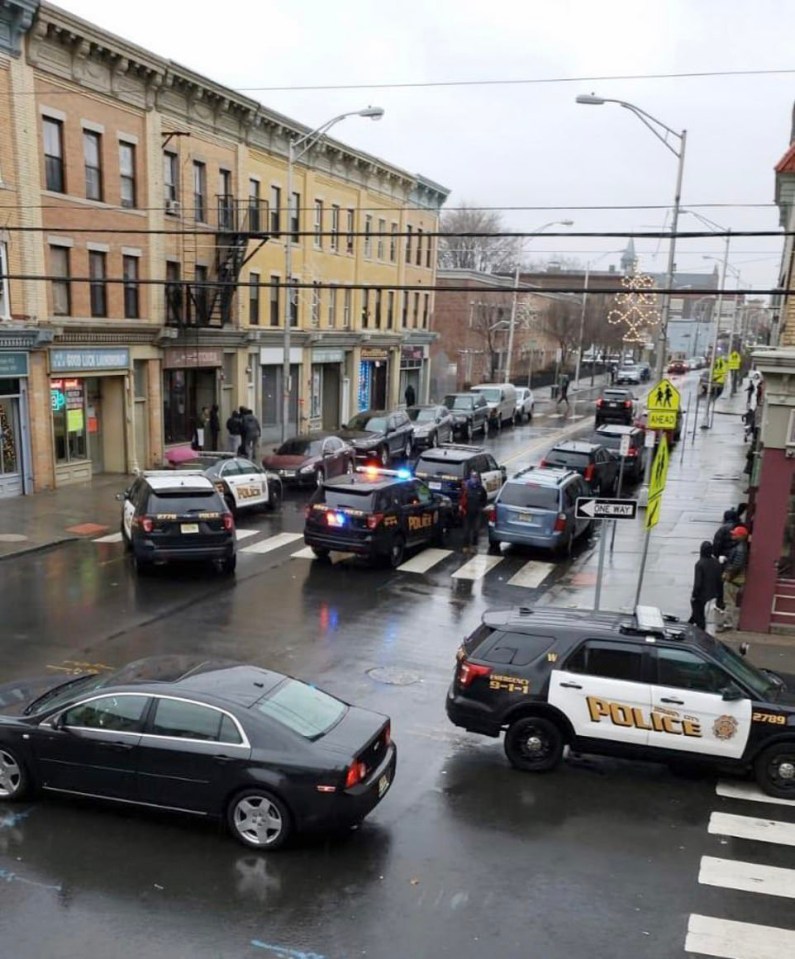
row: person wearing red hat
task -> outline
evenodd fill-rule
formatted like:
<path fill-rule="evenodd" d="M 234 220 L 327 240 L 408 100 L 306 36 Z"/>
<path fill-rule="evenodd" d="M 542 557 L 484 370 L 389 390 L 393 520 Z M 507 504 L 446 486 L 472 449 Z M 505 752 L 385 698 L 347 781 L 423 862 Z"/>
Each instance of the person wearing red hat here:
<path fill-rule="evenodd" d="M 726 607 L 725 617 L 722 629 L 736 629 L 738 624 L 742 590 L 745 580 L 745 573 L 748 561 L 748 528 L 738 524 L 731 531 L 732 548 L 728 556 L 723 573 L 724 585 L 724 599 Z"/>

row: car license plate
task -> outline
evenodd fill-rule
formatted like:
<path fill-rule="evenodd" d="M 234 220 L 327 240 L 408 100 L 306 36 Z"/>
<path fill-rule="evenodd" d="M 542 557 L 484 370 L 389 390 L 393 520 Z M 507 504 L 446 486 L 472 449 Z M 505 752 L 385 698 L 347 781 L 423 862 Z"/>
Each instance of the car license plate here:
<path fill-rule="evenodd" d="M 388 773 L 381 776 L 378 783 L 378 795 L 379 799 L 383 797 L 390 787 L 391 781 Z"/>
<path fill-rule="evenodd" d="M 439 491 L 443 488 L 441 482 L 428 482 L 428 488 L 435 491 Z"/>
<path fill-rule="evenodd" d="M 519 514 L 519 521 L 523 522 L 528 523 L 532 522 L 533 517 L 532 513 L 527 512 L 523 512 Z"/>
<path fill-rule="evenodd" d="M 199 525 L 192 523 L 182 523 L 180 529 L 181 527 L 181 533 L 186 534 L 195 534 L 199 532 Z"/>
<path fill-rule="evenodd" d="M 615 402 L 608 402 L 607 405 L 610 408 L 616 408 L 618 404 Z"/>

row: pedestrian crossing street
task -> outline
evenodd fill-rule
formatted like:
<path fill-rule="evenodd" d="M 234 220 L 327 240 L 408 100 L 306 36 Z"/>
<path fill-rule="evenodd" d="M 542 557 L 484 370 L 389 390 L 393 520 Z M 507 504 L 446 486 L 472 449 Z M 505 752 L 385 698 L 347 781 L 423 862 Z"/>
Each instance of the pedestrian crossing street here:
<path fill-rule="evenodd" d="M 795 922 L 792 910 L 784 901 L 795 899 L 795 833 L 795 799 L 782 799 L 768 796 L 751 783 L 722 781 L 715 786 L 718 797 L 748 804 L 738 807 L 741 812 L 712 811 L 707 828 L 709 834 L 721 838 L 722 844 L 737 852 L 738 858 L 705 855 L 701 858 L 698 882 L 703 885 L 760 896 L 770 896 L 780 900 L 782 920 L 789 923 L 789 928 L 739 921 L 726 917 L 690 914 L 684 950 L 688 955 L 721 959 L 780 959 L 795 956 Z M 757 851 L 748 857 L 762 858 L 762 850 L 772 845 L 782 848 L 792 869 L 742 859 L 745 842 L 768 845 L 751 847 Z M 766 813 L 778 818 L 764 818 Z"/>
<path fill-rule="evenodd" d="M 398 568 L 398 572 L 409 574 L 424 575 L 451 561 L 460 564 L 451 572 L 451 579 L 458 581 L 478 582 L 493 573 L 508 585 L 528 589 L 537 589 L 557 566 L 553 563 L 534 560 L 523 561 L 520 556 L 494 556 L 483 553 L 468 557 L 464 554 L 450 549 L 427 548 L 414 553 Z M 247 555 L 263 555 L 282 549 L 293 547 L 290 558 L 297 560 L 315 560 L 314 554 L 309 547 L 294 548 L 304 539 L 301 533 L 284 532 L 253 540 L 265 531 L 259 529 L 237 528 L 236 534 L 239 545 L 238 554 L 240 558 Z M 120 531 L 93 539 L 95 544 L 120 544 L 123 538 Z M 332 553 L 330 559 L 333 565 L 352 559 L 352 553 Z"/>

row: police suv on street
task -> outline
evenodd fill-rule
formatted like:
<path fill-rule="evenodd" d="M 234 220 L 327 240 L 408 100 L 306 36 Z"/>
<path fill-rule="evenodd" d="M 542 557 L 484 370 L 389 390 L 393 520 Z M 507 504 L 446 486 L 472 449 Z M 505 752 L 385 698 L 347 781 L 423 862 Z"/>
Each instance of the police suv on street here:
<path fill-rule="evenodd" d="M 394 471 L 372 467 L 359 467 L 355 473 L 326 480 L 316 491 L 305 510 L 304 540 L 318 558 L 326 559 L 331 551 L 353 553 L 372 562 L 386 560 L 393 569 L 400 566 L 408 548 L 427 543 L 442 545 L 453 521 L 452 504 L 449 498 L 433 491 L 422 481 L 406 470 Z"/>
<path fill-rule="evenodd" d="M 459 444 L 443 444 L 435 448 L 424 451 L 415 464 L 414 471 L 416 476 L 426 482 L 429 488 L 450 498 L 454 506 L 458 506 L 462 489 L 472 470 L 477 472 L 486 491 L 488 503 L 494 502 L 506 478 L 506 468 L 498 464 L 492 455 L 483 447 Z"/>
<path fill-rule="evenodd" d="M 495 737 L 505 730 L 504 750 L 512 766 L 527 771 L 547 771 L 559 764 L 566 744 L 576 751 L 663 762 L 688 760 L 753 771 L 761 788 L 771 796 L 795 800 L 795 677 L 784 677 L 757 667 L 713 637 L 652 607 L 638 606 L 633 614 L 537 607 L 499 608 L 486 611 L 481 624 L 459 648 L 453 681 L 447 696 L 446 709 L 451 722 L 468 730 Z"/>

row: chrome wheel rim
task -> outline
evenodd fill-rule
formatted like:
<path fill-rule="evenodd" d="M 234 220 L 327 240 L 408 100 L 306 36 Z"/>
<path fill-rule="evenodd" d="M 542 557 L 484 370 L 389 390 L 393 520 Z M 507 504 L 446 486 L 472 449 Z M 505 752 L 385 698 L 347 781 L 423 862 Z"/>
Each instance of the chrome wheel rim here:
<path fill-rule="evenodd" d="M 12 796 L 19 790 L 22 779 L 22 773 L 18 764 L 11 754 L 0 750 L 0 797 L 8 798 Z"/>
<path fill-rule="evenodd" d="M 324 475 L 322 470 L 316 470 L 315 475 L 315 484 L 318 489 L 323 483 Z"/>
<path fill-rule="evenodd" d="M 279 810 L 271 800 L 263 796 L 250 796 L 240 800 L 235 806 L 233 817 L 234 826 L 239 835 L 250 845 L 262 847 L 272 845 L 278 840 L 284 830 L 284 821 Z"/>
<path fill-rule="evenodd" d="M 518 742 L 519 750 L 523 759 L 527 762 L 535 763 L 544 760 L 550 752 L 551 748 L 551 744 L 549 740 L 534 724 L 529 724 Z"/>
<path fill-rule="evenodd" d="M 382 450 L 380 458 L 382 466 L 387 467 L 389 460 L 389 456 L 388 452 L 385 448 L 384 450 Z"/>

